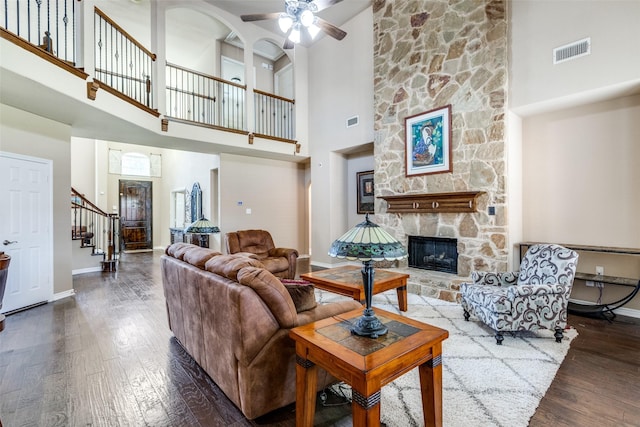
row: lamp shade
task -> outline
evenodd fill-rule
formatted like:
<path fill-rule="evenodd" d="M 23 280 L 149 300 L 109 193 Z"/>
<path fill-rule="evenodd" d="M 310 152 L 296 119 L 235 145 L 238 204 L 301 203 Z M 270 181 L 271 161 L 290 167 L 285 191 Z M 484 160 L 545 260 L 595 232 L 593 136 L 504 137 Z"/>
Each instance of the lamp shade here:
<path fill-rule="evenodd" d="M 376 224 L 370 221 L 367 213 L 364 221 L 358 224 L 332 243 L 328 254 L 333 257 L 342 258 L 349 260 L 372 261 L 381 261 L 385 260 L 389 261 L 405 259 L 408 255 L 403 245 L 387 232 Z"/>
<path fill-rule="evenodd" d="M 206 218 L 202 217 L 185 228 L 185 233 L 203 234 L 212 233 L 216 233 L 220 232 L 219 228 Z"/>

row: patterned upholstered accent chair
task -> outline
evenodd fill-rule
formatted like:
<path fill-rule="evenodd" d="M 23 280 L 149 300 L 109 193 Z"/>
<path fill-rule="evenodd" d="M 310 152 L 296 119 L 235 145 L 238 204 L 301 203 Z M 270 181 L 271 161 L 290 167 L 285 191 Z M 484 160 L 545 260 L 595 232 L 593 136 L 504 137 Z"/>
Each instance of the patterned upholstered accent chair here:
<path fill-rule="evenodd" d="M 465 283 L 461 285 L 462 306 L 464 310 L 465 321 L 469 319 L 471 313 L 494 330 L 497 344 L 502 345 L 504 331 L 525 331 L 543 329 L 555 330 L 556 341 L 561 342 L 567 321 L 567 306 L 573 283 L 579 254 L 574 251 L 554 244 L 539 244 L 530 247 L 521 262 L 519 272 L 494 273 L 484 272 L 472 272 L 473 283 Z"/>

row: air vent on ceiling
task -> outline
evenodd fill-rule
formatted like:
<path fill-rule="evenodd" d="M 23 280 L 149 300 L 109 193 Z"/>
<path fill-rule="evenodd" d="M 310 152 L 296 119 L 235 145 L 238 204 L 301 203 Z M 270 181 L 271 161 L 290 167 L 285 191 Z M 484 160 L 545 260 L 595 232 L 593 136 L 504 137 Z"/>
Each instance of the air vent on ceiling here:
<path fill-rule="evenodd" d="M 562 46 L 553 49 L 553 64 L 556 64 L 570 60 L 583 56 L 591 54 L 590 47 L 590 38 L 586 38 L 581 40 Z"/>
<path fill-rule="evenodd" d="M 352 117 L 347 119 L 346 124 L 346 126 L 347 128 L 355 126 L 359 124 L 359 116 L 354 116 Z"/>

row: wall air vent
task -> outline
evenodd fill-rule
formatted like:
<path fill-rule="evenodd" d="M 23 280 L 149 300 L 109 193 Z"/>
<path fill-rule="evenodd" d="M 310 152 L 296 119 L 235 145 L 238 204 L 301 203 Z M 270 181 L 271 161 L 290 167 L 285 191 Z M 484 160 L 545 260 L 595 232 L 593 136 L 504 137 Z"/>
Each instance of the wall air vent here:
<path fill-rule="evenodd" d="M 359 123 L 359 116 L 354 116 L 352 117 L 347 119 L 346 122 L 346 127 L 349 128 L 355 126 L 357 126 Z"/>
<path fill-rule="evenodd" d="M 588 55 L 592 52 L 590 49 L 591 45 L 590 38 L 586 38 L 581 40 L 562 46 L 553 49 L 553 64 L 557 64 L 583 56 Z"/>

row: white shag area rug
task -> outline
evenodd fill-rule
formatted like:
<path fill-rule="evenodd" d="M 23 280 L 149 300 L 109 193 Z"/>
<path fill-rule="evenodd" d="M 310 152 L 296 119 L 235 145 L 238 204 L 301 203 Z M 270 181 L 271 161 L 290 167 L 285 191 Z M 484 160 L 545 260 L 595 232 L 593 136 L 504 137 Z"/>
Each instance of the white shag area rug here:
<path fill-rule="evenodd" d="M 443 423 L 445 427 L 486 427 L 490 426 L 513 427 L 526 427 L 551 383 L 570 346 L 570 342 L 578 335 L 574 328 L 566 330 L 561 343 L 556 343 L 552 331 L 522 332 L 512 335 L 505 332 L 503 345 L 497 345 L 492 330 L 472 316 L 469 322 L 464 320 L 462 307 L 458 304 L 412 294 L 408 295 L 408 312 L 398 311 L 396 292 L 392 290 L 373 296 L 373 306 L 448 330 L 450 337 L 443 342 Z M 424 426 L 418 370 L 415 369 L 382 388 L 381 399 L 381 421 L 389 427 Z M 318 302 L 326 302 L 338 300 L 345 297 L 316 289 Z M 349 417 L 336 426 L 350 426 L 352 421 Z M 349 394 L 349 388 L 342 385 L 341 389 Z"/>

